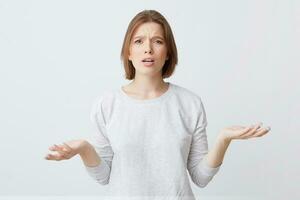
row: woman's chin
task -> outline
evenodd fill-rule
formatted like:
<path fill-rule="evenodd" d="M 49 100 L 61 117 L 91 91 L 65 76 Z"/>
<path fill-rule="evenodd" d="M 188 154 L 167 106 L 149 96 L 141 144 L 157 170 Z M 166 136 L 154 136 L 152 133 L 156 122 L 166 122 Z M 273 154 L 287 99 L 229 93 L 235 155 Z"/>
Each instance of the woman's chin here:
<path fill-rule="evenodd" d="M 136 73 L 146 75 L 154 75 L 162 73 L 159 71 L 161 71 L 160 68 L 156 67 L 148 68 L 141 66 L 143 67 L 140 67 L 137 71 L 136 69 Z"/>

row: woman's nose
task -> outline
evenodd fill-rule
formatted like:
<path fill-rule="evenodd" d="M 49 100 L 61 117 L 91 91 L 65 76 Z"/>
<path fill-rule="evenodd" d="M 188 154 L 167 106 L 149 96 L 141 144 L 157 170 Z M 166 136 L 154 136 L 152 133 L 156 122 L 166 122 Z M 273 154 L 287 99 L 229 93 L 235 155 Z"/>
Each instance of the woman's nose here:
<path fill-rule="evenodd" d="M 145 45 L 145 53 L 151 53 L 149 54 L 153 53 L 152 47 L 150 43 L 151 42 L 147 42 Z"/>
<path fill-rule="evenodd" d="M 149 53 L 152 54 L 152 50 L 150 49 L 146 50 L 145 49 L 145 53 Z"/>

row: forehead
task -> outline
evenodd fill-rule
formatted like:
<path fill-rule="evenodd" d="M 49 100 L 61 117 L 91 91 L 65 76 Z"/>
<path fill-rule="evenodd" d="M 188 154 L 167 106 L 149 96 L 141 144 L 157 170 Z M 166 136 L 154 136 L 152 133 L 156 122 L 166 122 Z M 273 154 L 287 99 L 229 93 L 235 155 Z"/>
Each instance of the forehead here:
<path fill-rule="evenodd" d="M 153 22 L 147 22 L 138 26 L 135 30 L 133 34 L 133 37 L 149 35 L 162 36 L 163 38 L 164 32 L 164 31 L 161 25 L 157 23 Z"/>

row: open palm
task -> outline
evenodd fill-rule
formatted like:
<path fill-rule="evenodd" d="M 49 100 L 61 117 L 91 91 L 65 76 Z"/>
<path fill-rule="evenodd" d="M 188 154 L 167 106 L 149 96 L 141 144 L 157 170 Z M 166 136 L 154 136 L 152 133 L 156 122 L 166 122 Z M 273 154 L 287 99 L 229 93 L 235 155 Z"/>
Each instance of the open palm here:
<path fill-rule="evenodd" d="M 270 127 L 262 127 L 262 123 L 258 123 L 258 124 L 250 126 L 232 126 L 224 128 L 221 131 L 222 135 L 227 139 L 231 139 L 229 140 L 236 139 L 247 139 L 256 137 L 260 137 L 266 134 L 270 131 Z"/>
<path fill-rule="evenodd" d="M 85 141 L 83 140 L 72 140 L 70 141 L 62 143 L 64 144 L 58 145 L 54 144 L 53 146 L 49 147 L 49 150 L 53 152 L 49 154 L 48 153 L 45 157 L 45 159 L 50 160 L 55 160 L 57 161 L 70 159 L 71 158 L 80 152 L 81 147 L 83 146 Z"/>

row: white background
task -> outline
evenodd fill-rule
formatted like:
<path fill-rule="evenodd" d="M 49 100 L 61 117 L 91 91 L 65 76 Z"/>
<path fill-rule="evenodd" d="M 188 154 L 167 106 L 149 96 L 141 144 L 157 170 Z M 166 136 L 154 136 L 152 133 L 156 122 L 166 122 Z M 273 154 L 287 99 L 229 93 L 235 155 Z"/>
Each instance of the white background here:
<path fill-rule="evenodd" d="M 241 1 L 237 0 L 219 1 L 139 1 L 74 1 L 69 0 L 53 1 L 6 1 L 0 0 L 0 118 L 1 122 L 0 131 L 1 136 L 0 145 L 1 156 L 0 173 L 0 196 L 53 196 L 62 195 L 73 196 L 102 195 L 106 188 L 94 182 L 88 175 L 79 156 L 67 161 L 48 161 L 43 158 L 52 144 L 78 138 L 88 138 L 93 128 L 89 118 L 92 101 L 105 90 L 117 88 L 128 83 L 124 76 L 124 72 L 120 57 L 121 46 L 129 21 L 139 12 L 145 9 L 156 9 L 166 17 L 172 27 L 178 49 L 179 63 L 173 76 L 167 80 L 196 92 L 202 99 L 206 110 L 208 122 L 207 134 L 210 148 L 213 144 L 221 128 L 232 125 L 249 125 L 260 121 L 272 128 L 269 134 L 261 138 L 233 141 L 228 149 L 221 169 L 211 182 L 204 188 L 199 188 L 192 184 L 195 195 L 201 199 L 209 199 L 213 196 L 221 200 L 235 195 L 240 199 L 249 199 L 254 196 L 264 199 L 299 199 L 300 167 L 299 155 L 300 151 L 299 139 L 300 95 L 299 81 L 300 69 L 300 3 L 296 0 L 257 0 Z"/>

